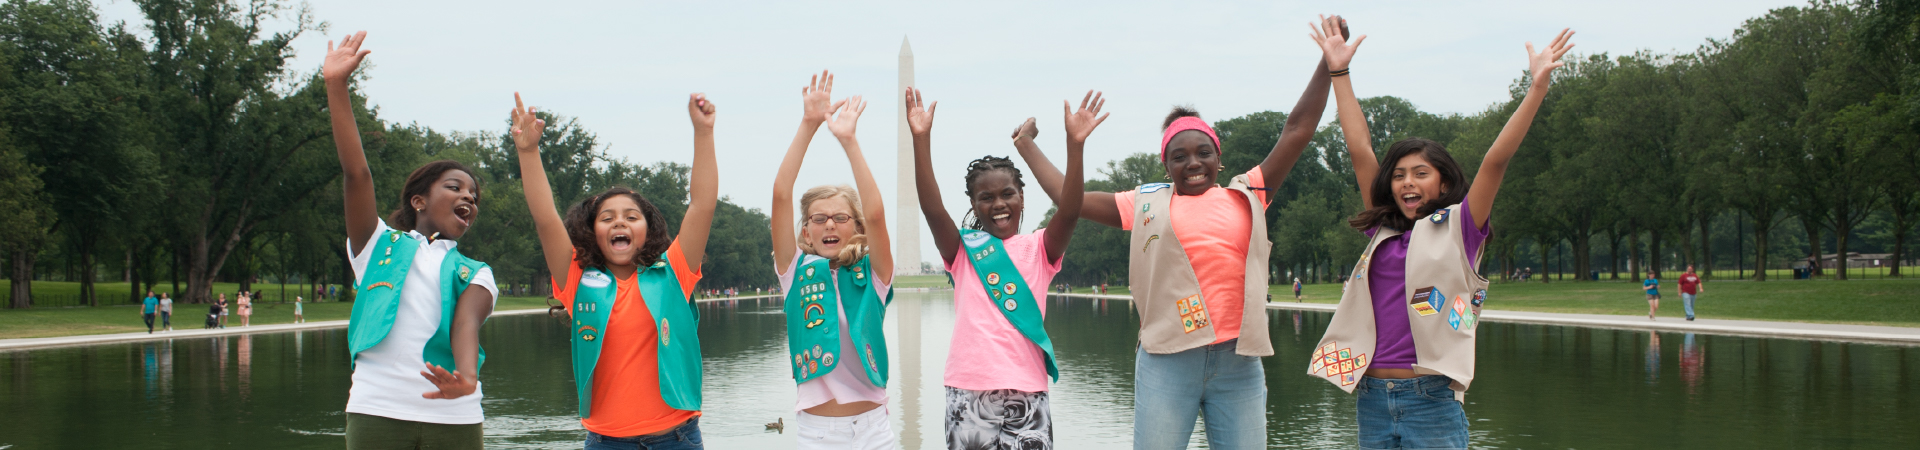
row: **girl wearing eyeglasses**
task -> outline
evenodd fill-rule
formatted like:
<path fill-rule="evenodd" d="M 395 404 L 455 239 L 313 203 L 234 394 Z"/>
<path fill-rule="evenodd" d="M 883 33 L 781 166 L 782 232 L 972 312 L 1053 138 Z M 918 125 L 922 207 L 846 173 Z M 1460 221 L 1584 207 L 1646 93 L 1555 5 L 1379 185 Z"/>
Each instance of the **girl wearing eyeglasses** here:
<path fill-rule="evenodd" d="M 859 96 L 830 102 L 833 74 L 823 71 L 803 91 L 803 120 L 775 179 L 771 215 L 775 271 L 786 291 L 789 351 L 786 360 L 798 388 L 797 417 L 799 449 L 891 449 L 898 445 L 885 410 L 888 355 L 882 324 L 890 300 L 893 269 L 882 198 L 855 137 L 856 123 L 866 104 Z M 846 152 L 858 189 L 842 185 L 817 186 L 806 191 L 800 199 L 801 217 L 794 218 L 792 191 L 810 140 L 824 123 Z M 789 223 L 801 226 L 797 235 Z"/>

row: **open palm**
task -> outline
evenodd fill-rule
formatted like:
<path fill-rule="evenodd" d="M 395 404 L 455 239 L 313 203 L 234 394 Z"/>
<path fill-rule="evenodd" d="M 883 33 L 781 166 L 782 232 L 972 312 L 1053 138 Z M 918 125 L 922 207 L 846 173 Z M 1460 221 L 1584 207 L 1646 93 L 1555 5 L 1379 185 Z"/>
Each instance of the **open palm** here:
<path fill-rule="evenodd" d="M 852 139 L 855 135 L 857 122 L 866 105 L 861 96 L 855 96 L 835 103 L 834 118 L 828 125 L 829 130 L 836 138 L 845 139 Z"/>
<path fill-rule="evenodd" d="M 366 31 L 359 31 L 342 39 L 337 47 L 334 42 L 329 41 L 326 55 L 323 61 L 322 76 L 327 80 L 346 81 L 359 66 L 366 55 L 370 54 L 370 50 L 360 50 L 366 36 Z"/>
<path fill-rule="evenodd" d="M 1073 110 L 1070 103 L 1063 101 L 1063 107 L 1066 111 L 1065 120 L 1065 125 L 1067 136 L 1070 142 L 1083 143 L 1094 129 L 1111 114 L 1100 114 L 1104 104 L 1103 93 L 1090 90 L 1083 99 L 1078 111 Z"/>
<path fill-rule="evenodd" d="M 1553 70 L 1563 66 L 1564 62 L 1559 60 L 1575 45 L 1569 42 L 1574 33 L 1569 29 L 1563 29 L 1555 39 L 1550 44 L 1546 51 L 1536 53 L 1531 41 L 1526 46 L 1529 58 L 1530 72 L 1537 84 L 1548 81 Z"/>
<path fill-rule="evenodd" d="M 813 76 L 809 85 L 803 88 L 803 104 L 804 108 L 803 119 L 819 123 L 827 122 L 839 105 L 830 101 L 834 75 L 824 69 L 821 74 Z"/>
<path fill-rule="evenodd" d="M 910 133 L 915 136 L 921 136 L 929 133 L 933 120 L 934 112 L 937 107 L 937 101 L 930 105 L 924 103 L 922 92 L 910 86 L 905 93 L 906 101 L 906 114 Z"/>
<path fill-rule="evenodd" d="M 1367 36 L 1363 35 L 1349 41 L 1343 29 L 1344 20 L 1337 16 L 1322 16 L 1320 25 L 1309 24 L 1311 31 L 1310 37 L 1322 50 L 1327 61 L 1329 70 L 1338 70 L 1347 69 L 1357 49 Z"/>

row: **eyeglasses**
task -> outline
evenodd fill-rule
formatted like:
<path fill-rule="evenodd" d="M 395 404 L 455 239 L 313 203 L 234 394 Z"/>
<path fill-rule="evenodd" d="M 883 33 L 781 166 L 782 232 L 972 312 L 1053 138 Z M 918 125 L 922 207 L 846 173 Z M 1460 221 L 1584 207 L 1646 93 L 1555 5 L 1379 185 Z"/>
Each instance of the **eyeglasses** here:
<path fill-rule="evenodd" d="M 809 216 L 808 221 L 814 224 L 824 224 L 830 219 L 837 224 L 845 224 L 852 220 L 852 216 L 845 214 L 836 214 L 831 216 L 824 214 L 816 214 Z"/>

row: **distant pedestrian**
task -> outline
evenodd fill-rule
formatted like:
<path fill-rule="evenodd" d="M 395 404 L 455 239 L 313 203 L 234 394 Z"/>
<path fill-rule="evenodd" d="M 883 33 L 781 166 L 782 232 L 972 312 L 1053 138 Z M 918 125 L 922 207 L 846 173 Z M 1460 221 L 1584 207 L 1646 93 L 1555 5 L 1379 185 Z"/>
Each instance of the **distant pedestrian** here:
<path fill-rule="evenodd" d="M 159 300 L 159 311 L 162 321 L 162 329 L 165 331 L 172 331 L 171 327 L 170 318 L 173 308 L 173 302 L 167 293 L 161 293 Z"/>
<path fill-rule="evenodd" d="M 149 334 L 153 333 L 154 329 L 155 317 L 159 303 L 153 292 L 149 291 L 147 296 L 143 300 L 142 313 L 144 322 L 149 330 Z"/>
<path fill-rule="evenodd" d="M 241 318 L 242 326 L 246 327 L 250 326 L 250 318 L 252 311 L 252 299 L 254 294 L 243 291 L 237 294 L 237 300 L 238 312 Z"/>
<path fill-rule="evenodd" d="M 219 315 L 217 319 L 218 324 L 218 328 L 224 329 L 229 315 L 228 301 L 227 300 L 224 293 L 219 294 L 215 307 L 218 309 L 214 312 Z"/>
<path fill-rule="evenodd" d="M 302 297 L 296 296 L 294 315 L 294 323 L 304 323 Z"/>
<path fill-rule="evenodd" d="M 1685 273 L 1678 280 L 1683 300 L 1683 305 L 1687 321 L 1692 321 L 1696 319 L 1694 305 L 1697 295 L 1703 291 L 1702 281 L 1695 272 L 1695 267 L 1689 264 Z"/>
<path fill-rule="evenodd" d="M 327 296 L 331 298 L 332 297 L 337 297 L 337 291 L 335 285 L 327 285 Z"/>
<path fill-rule="evenodd" d="M 1293 280 L 1293 291 L 1297 302 L 1302 302 L 1302 284 L 1299 278 L 1295 277 Z"/>
<path fill-rule="evenodd" d="M 1648 271 L 1647 278 L 1643 283 L 1643 287 L 1649 303 L 1649 319 L 1654 321 L 1660 298 L 1658 288 L 1659 282 L 1657 273 L 1653 271 Z"/>

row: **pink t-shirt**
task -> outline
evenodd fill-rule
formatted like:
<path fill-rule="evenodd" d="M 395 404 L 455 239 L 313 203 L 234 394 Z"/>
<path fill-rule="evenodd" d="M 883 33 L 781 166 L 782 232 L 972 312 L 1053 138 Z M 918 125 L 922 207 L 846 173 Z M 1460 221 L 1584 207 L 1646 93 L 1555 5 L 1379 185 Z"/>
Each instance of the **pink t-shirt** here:
<path fill-rule="evenodd" d="M 797 386 L 796 412 L 824 404 L 831 400 L 842 404 L 868 401 L 884 405 L 888 402 L 886 389 L 872 384 L 859 364 L 849 364 L 858 360 L 842 359 L 846 363 L 840 364 L 825 375 L 814 378 Z M 782 272 L 777 272 L 780 286 L 792 287 L 793 276 L 799 264 L 808 255 L 796 248 L 794 260 L 788 263 Z M 850 333 L 842 327 L 840 355 L 856 355 Z M 838 312 L 840 323 L 847 323 L 844 301 L 857 293 L 839 292 L 836 297 L 842 302 Z M 869 286 L 884 299 L 890 285 L 880 283 L 877 277 L 871 277 L 874 282 Z M 831 276 L 836 290 L 839 285 L 836 271 Z"/>
<path fill-rule="evenodd" d="M 962 246 L 946 268 L 954 279 L 956 320 L 944 377 L 946 386 L 975 391 L 1010 389 L 1027 392 L 1047 392 L 1048 382 L 1043 351 L 1014 327 L 989 297 Z M 1046 288 L 1061 268 L 1060 261 L 1047 262 L 1044 229 L 1014 236 L 1003 241 L 1004 248 L 1033 295 L 1043 317 L 1046 306 Z"/>
<path fill-rule="evenodd" d="M 1197 276 L 1209 315 L 1213 320 L 1218 343 L 1238 338 L 1240 332 L 1245 290 L 1245 266 L 1252 223 L 1247 199 L 1235 192 L 1221 187 L 1214 187 L 1197 196 L 1174 195 L 1170 206 L 1171 214 L 1159 213 L 1172 222 L 1172 227 Z M 1136 191 L 1125 191 L 1114 195 L 1123 229 L 1131 231 L 1134 221 Z M 1265 208 L 1270 198 L 1264 186 L 1264 177 L 1259 167 L 1255 166 L 1247 172 L 1249 187 Z"/>

